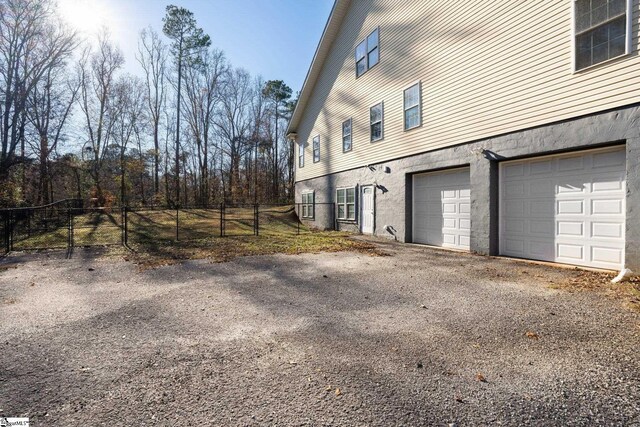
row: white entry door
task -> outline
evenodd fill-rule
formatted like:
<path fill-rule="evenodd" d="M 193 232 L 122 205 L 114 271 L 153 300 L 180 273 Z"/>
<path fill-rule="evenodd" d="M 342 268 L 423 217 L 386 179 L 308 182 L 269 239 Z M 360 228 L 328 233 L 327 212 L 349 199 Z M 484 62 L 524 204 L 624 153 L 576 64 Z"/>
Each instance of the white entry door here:
<path fill-rule="evenodd" d="M 599 268 L 618 269 L 624 266 L 625 236 L 626 163 L 624 146 L 505 162 L 500 164 L 500 251 L 502 255 L 572 264 Z"/>
<path fill-rule="evenodd" d="M 470 231 L 471 227 L 470 210 L 470 168 L 465 168 L 415 175 L 413 179 L 413 242 L 431 245 L 466 250 L 470 250 Z"/>
<path fill-rule="evenodd" d="M 373 234 L 374 230 L 374 217 L 375 213 L 374 196 L 374 186 L 363 186 L 361 193 L 361 232 L 367 234 Z"/>

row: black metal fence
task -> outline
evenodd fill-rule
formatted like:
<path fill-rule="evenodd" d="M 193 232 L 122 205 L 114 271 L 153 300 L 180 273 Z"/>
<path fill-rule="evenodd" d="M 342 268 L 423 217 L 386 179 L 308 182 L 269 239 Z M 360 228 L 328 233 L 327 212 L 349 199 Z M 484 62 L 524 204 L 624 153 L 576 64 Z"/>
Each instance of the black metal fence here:
<path fill-rule="evenodd" d="M 152 244 L 156 242 L 191 241 L 220 237 L 274 235 L 297 235 L 311 232 L 316 229 L 333 229 L 335 221 L 335 207 L 333 203 L 313 204 L 313 208 L 302 204 L 223 204 L 205 207 L 188 207 L 172 208 L 159 206 L 155 207 L 82 207 L 82 200 L 66 200 L 46 206 L 8 209 L 0 209 L 0 234 L 5 253 L 16 250 L 69 249 L 76 247 L 91 246 Z"/>

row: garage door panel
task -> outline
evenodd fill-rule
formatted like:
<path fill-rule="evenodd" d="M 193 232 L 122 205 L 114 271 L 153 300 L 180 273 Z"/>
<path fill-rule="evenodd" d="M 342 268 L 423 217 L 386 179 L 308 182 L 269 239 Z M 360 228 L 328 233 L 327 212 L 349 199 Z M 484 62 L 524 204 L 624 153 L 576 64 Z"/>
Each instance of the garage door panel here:
<path fill-rule="evenodd" d="M 553 221 L 549 220 L 531 220 L 529 223 L 529 229 L 530 233 L 534 235 L 549 236 L 553 237 L 555 230 L 555 225 Z"/>
<path fill-rule="evenodd" d="M 470 221 L 470 189 L 469 168 L 447 171 L 417 175 L 413 177 L 414 204 L 413 221 L 413 242 L 462 249 L 469 249 Z"/>
<path fill-rule="evenodd" d="M 552 171 L 553 163 L 549 160 L 540 160 L 538 161 L 532 161 L 529 165 L 529 170 L 530 174 L 534 175 L 543 174 L 547 174 Z"/>
<path fill-rule="evenodd" d="M 626 194 L 625 151 L 623 146 L 503 163 L 500 166 L 500 252 L 505 255 L 613 269 L 621 268 L 624 262 L 625 202 Z"/>
<path fill-rule="evenodd" d="M 593 168 L 620 167 L 624 167 L 626 160 L 625 152 L 621 150 L 618 151 L 599 153 L 593 155 Z"/>
<path fill-rule="evenodd" d="M 622 264 L 623 262 L 624 253 L 621 249 L 613 247 L 608 247 L 595 245 L 591 247 L 591 257 L 594 262 L 594 266 L 612 264 Z"/>
<path fill-rule="evenodd" d="M 580 215 L 585 213 L 584 208 L 584 200 L 558 200 L 557 203 L 557 212 L 556 210 L 558 216 L 567 215 Z M 553 218 L 553 209 L 552 209 L 545 213 L 548 217 L 550 214 Z"/>
<path fill-rule="evenodd" d="M 608 238 L 623 239 L 624 237 L 622 224 L 618 223 L 592 222 L 591 225 L 591 238 Z"/>
<path fill-rule="evenodd" d="M 601 199 L 597 200 L 591 200 L 591 215 L 619 215 L 623 214 L 623 201 L 619 199 Z"/>
<path fill-rule="evenodd" d="M 584 249 L 583 245 L 570 244 L 562 243 L 557 244 L 557 249 L 558 257 L 561 258 L 570 259 L 574 261 L 584 261 Z"/>
<path fill-rule="evenodd" d="M 584 222 L 557 220 L 557 233 L 558 237 L 584 237 Z"/>

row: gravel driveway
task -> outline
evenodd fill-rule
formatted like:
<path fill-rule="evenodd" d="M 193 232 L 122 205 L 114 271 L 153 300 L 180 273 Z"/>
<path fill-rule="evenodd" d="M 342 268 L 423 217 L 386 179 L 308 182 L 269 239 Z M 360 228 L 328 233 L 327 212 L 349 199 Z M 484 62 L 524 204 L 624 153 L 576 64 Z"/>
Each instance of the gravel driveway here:
<path fill-rule="evenodd" d="M 375 257 L 356 253 L 340 253 L 249 257 L 222 264 L 197 261 L 141 272 L 129 262 L 110 259 L 95 260 L 80 252 L 71 260 L 42 257 L 26 260 L 7 258 L 0 265 L 20 260 L 19 267 L 0 270 L 0 416 L 29 416 L 34 426 L 393 425 L 640 425 L 640 316 L 623 308 L 619 303 L 592 292 L 571 293 L 550 288 L 549 284 L 569 280 L 574 271 L 384 242 L 381 246 L 390 256 Z"/>

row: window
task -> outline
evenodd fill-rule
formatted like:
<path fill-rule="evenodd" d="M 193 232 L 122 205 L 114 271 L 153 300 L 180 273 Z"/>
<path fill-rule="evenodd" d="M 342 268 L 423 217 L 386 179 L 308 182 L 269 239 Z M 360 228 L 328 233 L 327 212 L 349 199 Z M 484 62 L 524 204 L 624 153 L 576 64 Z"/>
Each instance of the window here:
<path fill-rule="evenodd" d="M 383 102 L 377 104 L 370 108 L 370 139 L 372 142 L 380 140 L 383 138 Z"/>
<path fill-rule="evenodd" d="M 418 83 L 404 90 L 404 131 L 421 126 L 421 96 L 420 83 Z"/>
<path fill-rule="evenodd" d="M 320 137 L 319 135 L 313 138 L 313 162 L 316 163 L 320 161 Z"/>
<path fill-rule="evenodd" d="M 305 167 L 304 166 L 304 145 L 301 141 L 299 144 L 299 168 Z"/>
<path fill-rule="evenodd" d="M 379 61 L 379 30 L 377 27 L 368 37 L 356 46 L 355 54 L 356 68 L 356 77 L 360 76 L 369 69 L 376 65 Z"/>
<path fill-rule="evenodd" d="M 315 203 L 314 192 L 306 192 L 302 194 L 302 203 L 301 207 L 302 209 L 302 213 L 301 218 L 314 218 L 314 205 Z"/>
<path fill-rule="evenodd" d="M 628 53 L 628 19 L 629 14 L 627 0 L 575 0 L 575 26 L 574 31 L 575 41 L 575 71 L 579 70 Z"/>
<path fill-rule="evenodd" d="M 351 151 L 352 147 L 352 120 L 351 118 L 343 122 L 342 127 L 342 136 L 343 148 L 343 152 Z"/>
<path fill-rule="evenodd" d="M 338 219 L 345 220 L 355 220 L 355 187 L 349 188 L 337 189 L 337 215 Z"/>

